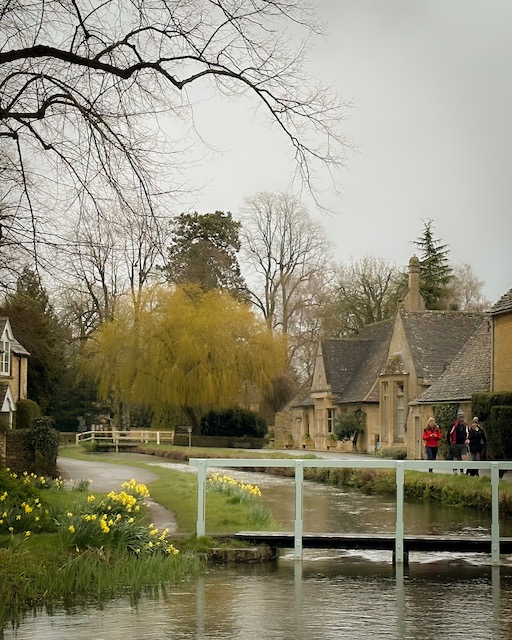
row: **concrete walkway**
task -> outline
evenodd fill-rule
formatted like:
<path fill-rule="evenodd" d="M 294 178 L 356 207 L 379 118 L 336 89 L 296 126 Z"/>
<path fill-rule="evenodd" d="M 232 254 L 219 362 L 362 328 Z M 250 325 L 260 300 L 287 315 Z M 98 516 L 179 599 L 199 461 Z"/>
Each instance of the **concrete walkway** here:
<path fill-rule="evenodd" d="M 158 479 L 157 475 L 148 470 L 141 468 L 96 461 L 86 461 L 63 457 L 59 457 L 57 462 L 58 472 L 65 481 L 66 485 L 71 486 L 82 480 L 91 480 L 90 491 L 105 493 L 112 491 L 120 491 L 123 483 L 134 479 L 138 482 L 146 485 Z M 176 520 L 173 513 L 152 500 L 146 500 L 152 522 L 159 530 L 167 529 L 171 532 L 176 532 L 177 528 Z"/>

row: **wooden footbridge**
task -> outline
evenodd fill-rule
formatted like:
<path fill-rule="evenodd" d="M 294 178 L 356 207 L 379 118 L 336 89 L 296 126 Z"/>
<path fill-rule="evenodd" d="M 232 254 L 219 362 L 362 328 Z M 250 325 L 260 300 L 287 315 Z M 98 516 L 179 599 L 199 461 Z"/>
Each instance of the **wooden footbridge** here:
<path fill-rule="evenodd" d="M 207 474 L 207 468 L 255 468 L 286 467 L 294 469 L 295 485 L 295 527 L 293 532 L 266 532 L 248 531 L 235 533 L 230 537 L 256 544 L 265 544 L 275 548 L 293 548 L 295 559 L 301 559 L 303 548 L 367 549 L 391 551 L 395 564 L 407 563 L 410 551 L 427 552 L 439 551 L 490 554 L 492 565 L 500 565 L 500 554 L 512 554 L 512 538 L 501 538 L 499 530 L 499 495 L 500 471 L 512 470 L 512 462 L 456 462 L 457 469 L 490 469 L 492 503 L 491 526 L 490 535 L 478 537 L 458 536 L 417 536 L 405 535 L 403 515 L 405 470 L 427 471 L 432 467 L 435 471 L 452 473 L 454 461 L 439 461 L 360 459 L 190 459 L 189 464 L 198 469 L 198 497 L 197 536 L 206 535 L 205 522 Z M 304 471 L 305 467 L 342 468 L 380 468 L 396 470 L 396 525 L 394 534 L 365 534 L 333 533 L 311 534 L 303 532 L 303 495 Z"/>
<path fill-rule="evenodd" d="M 155 431 L 138 429 L 122 430 L 115 429 L 111 430 L 95 429 L 88 431 L 80 432 L 76 434 L 76 444 L 79 445 L 87 442 L 94 443 L 99 450 L 120 452 L 129 450 L 143 444 L 147 444 L 152 442 L 158 445 L 165 442 L 173 444 L 175 431 Z"/>

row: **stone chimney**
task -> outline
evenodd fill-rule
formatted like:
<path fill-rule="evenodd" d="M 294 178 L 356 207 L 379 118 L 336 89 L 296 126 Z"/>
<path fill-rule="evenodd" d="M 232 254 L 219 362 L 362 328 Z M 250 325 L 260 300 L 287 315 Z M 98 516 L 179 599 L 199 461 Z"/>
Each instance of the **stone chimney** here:
<path fill-rule="evenodd" d="M 420 262 L 417 256 L 411 256 L 409 263 L 409 287 L 402 304 L 402 308 L 406 311 L 410 311 L 414 312 L 425 311 L 425 303 L 420 291 Z"/>

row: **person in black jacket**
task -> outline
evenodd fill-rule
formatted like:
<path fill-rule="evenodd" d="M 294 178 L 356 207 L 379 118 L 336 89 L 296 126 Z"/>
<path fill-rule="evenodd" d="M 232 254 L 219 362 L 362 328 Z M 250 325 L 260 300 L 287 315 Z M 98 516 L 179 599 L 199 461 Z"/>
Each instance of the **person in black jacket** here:
<path fill-rule="evenodd" d="M 457 418 L 451 429 L 447 434 L 450 453 L 453 460 L 468 460 L 469 456 L 468 448 L 469 440 L 469 430 L 465 418 L 464 411 L 463 413 L 460 409 L 457 414 Z M 454 473 L 456 473 L 457 469 L 454 469 Z M 460 473 L 465 473 L 462 469 Z"/>
<path fill-rule="evenodd" d="M 478 417 L 473 417 L 469 430 L 469 445 L 470 459 L 473 461 L 481 461 L 485 455 L 486 447 L 487 443 L 485 434 L 483 430 L 480 426 Z M 479 473 L 478 469 L 468 469 L 468 475 L 478 476 Z"/>

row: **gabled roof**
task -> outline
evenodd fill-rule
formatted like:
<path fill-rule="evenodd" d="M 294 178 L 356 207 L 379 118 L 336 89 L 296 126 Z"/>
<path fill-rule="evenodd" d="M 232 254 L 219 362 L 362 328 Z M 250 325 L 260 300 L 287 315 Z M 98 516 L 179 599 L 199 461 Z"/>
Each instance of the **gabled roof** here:
<path fill-rule="evenodd" d="M 0 382 L 0 412 L 10 412 L 15 410 L 15 404 L 9 384 L 4 382 Z"/>
<path fill-rule="evenodd" d="M 491 340 L 490 321 L 486 318 L 481 323 L 462 349 L 442 375 L 421 395 L 413 403 L 459 402 L 470 399 L 473 393 L 485 392 L 490 390 L 491 378 Z"/>
<path fill-rule="evenodd" d="M 367 340 L 371 346 L 360 363 L 358 370 L 340 400 L 345 403 L 368 402 L 379 402 L 379 394 L 378 381 L 380 372 L 384 366 L 387 358 L 390 342 L 393 330 L 394 319 L 368 325 L 362 329 L 359 335 Z"/>
<path fill-rule="evenodd" d="M 9 318 L 5 317 L 0 317 L 0 337 L 3 335 L 5 330 L 7 329 L 7 338 L 11 344 L 11 351 L 16 354 L 21 355 L 29 356 L 30 354 L 16 339 L 13 334 L 12 329 Z"/>
<path fill-rule="evenodd" d="M 332 340 L 326 340 L 321 343 L 326 379 L 331 389 L 332 393 L 338 396 L 338 402 L 348 403 L 370 401 L 378 401 L 378 390 L 375 389 L 380 370 L 385 362 L 394 321 L 389 320 L 367 326 L 362 329 L 356 338 L 351 338 Z"/>
<path fill-rule="evenodd" d="M 30 356 L 30 353 L 15 339 L 14 339 L 11 344 L 11 351 L 16 354 L 21 355 Z"/>
<path fill-rule="evenodd" d="M 512 311 L 512 289 L 511 289 L 506 293 L 491 307 L 490 312 L 492 315 L 509 311 Z"/>
<path fill-rule="evenodd" d="M 484 317 L 484 313 L 476 313 L 445 311 L 408 312 L 401 310 L 400 314 L 410 351 L 413 359 L 416 375 L 427 383 L 435 381 L 445 370 L 467 341 L 481 323 Z"/>

